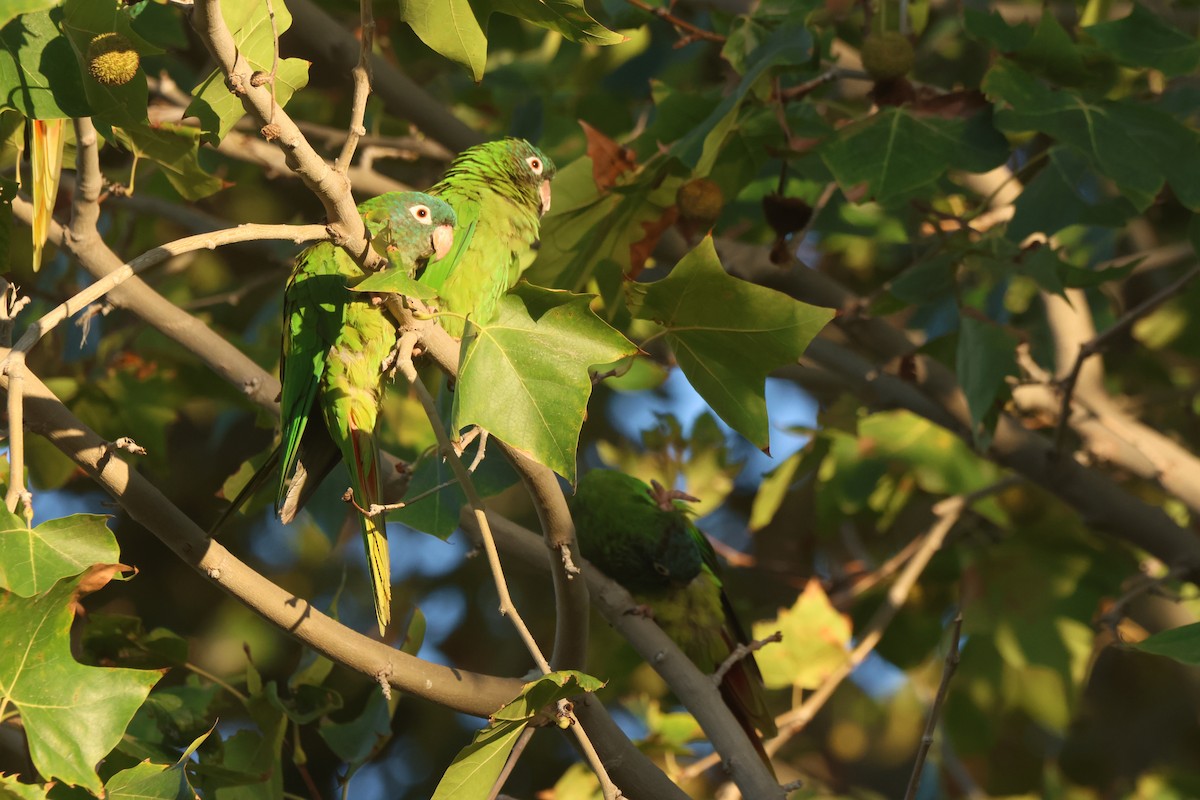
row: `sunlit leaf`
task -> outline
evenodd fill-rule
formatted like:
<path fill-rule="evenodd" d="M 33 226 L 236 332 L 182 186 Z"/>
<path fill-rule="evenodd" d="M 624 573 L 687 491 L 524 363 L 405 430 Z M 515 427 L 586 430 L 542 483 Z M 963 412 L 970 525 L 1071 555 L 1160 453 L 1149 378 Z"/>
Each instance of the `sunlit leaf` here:
<path fill-rule="evenodd" d="M 798 360 L 811 340 L 834 315 L 832 310 L 806 305 L 781 293 L 729 276 L 721 265 L 711 238 L 707 237 L 680 261 L 665 279 L 652 283 L 629 283 L 626 288 L 635 317 L 660 323 L 676 360 L 691 384 L 725 422 L 761 449 L 769 448 L 769 430 L 765 394 L 765 380 L 770 371 Z"/>
<path fill-rule="evenodd" d="M 75 596 L 81 579 L 59 581 L 48 592 L 26 599 L 11 593 L 0 594 L 0 699 L 12 705 L 20 712 L 32 761 L 42 775 L 99 792 L 102 786 L 94 765 L 112 750 L 152 687 L 162 678 L 161 672 L 83 666 L 71 656 L 70 632 Z"/>
<path fill-rule="evenodd" d="M 107 526 L 108 516 L 80 514 L 46 521 L 31 529 L 16 515 L 0 507 L 0 587 L 26 598 L 47 591 L 60 579 L 81 574 L 94 564 L 115 564 L 119 557 L 119 549 L 115 538 Z"/>
<path fill-rule="evenodd" d="M 594 315 L 588 308 L 589 297 L 545 290 L 524 283 L 501 300 L 497 320 L 481 327 L 472 327 L 464 339 L 459 378 L 454 398 L 453 425 L 457 431 L 476 424 L 573 482 L 576 464 L 575 452 L 592 386 L 590 368 L 634 354 L 636 347 Z"/>

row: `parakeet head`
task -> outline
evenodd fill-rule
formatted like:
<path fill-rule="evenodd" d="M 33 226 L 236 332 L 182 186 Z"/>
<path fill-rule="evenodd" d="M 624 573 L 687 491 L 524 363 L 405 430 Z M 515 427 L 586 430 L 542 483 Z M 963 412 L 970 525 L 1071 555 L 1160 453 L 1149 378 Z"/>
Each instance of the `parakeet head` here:
<path fill-rule="evenodd" d="M 431 256 L 442 258 L 453 245 L 453 229 L 456 222 L 455 212 L 444 200 L 421 192 L 407 191 L 387 193 L 363 202 L 359 207 L 371 236 L 380 239 L 388 252 L 389 260 L 396 259 L 411 264 Z"/>
<path fill-rule="evenodd" d="M 652 496 L 650 487 L 639 479 L 614 470 L 592 470 L 581 478 L 572 506 L 577 535 L 583 555 L 608 575 L 632 591 L 652 592 L 666 590 L 692 581 L 702 570 L 703 555 L 693 537 L 692 524 L 686 513 L 680 509 L 663 510 Z"/>
<path fill-rule="evenodd" d="M 524 139 L 510 137 L 476 145 L 465 150 L 454 159 L 443 178 L 431 191 L 437 195 L 445 183 L 453 183 L 458 176 L 483 180 L 489 187 L 521 205 L 536 210 L 542 216 L 550 210 L 551 200 L 550 182 L 557 171 L 553 161 L 532 144 Z"/>

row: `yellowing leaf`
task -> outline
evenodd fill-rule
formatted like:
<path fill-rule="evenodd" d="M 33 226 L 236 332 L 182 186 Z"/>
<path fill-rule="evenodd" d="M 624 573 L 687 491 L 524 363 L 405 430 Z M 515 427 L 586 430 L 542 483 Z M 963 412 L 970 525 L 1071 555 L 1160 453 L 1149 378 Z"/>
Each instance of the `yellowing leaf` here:
<path fill-rule="evenodd" d="M 809 689 L 817 688 L 834 670 L 845 665 L 849 657 L 847 647 L 852 633 L 849 618 L 834 609 L 819 582 L 811 579 L 790 609 L 781 609 L 775 620 L 757 622 L 753 626 L 753 637 L 761 640 L 780 630 L 783 635 L 782 642 L 763 649 L 755 655 L 766 686 L 772 688 L 796 686 Z"/>

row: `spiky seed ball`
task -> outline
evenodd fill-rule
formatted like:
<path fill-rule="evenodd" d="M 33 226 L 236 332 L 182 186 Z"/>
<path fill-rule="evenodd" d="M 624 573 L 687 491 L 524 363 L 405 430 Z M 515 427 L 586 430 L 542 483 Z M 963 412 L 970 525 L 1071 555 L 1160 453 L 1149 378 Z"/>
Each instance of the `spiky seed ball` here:
<path fill-rule="evenodd" d="M 873 33 L 866 38 L 861 49 L 861 55 L 864 68 L 869 75 L 880 81 L 893 80 L 905 75 L 912 69 L 914 62 L 914 51 L 912 45 L 905 36 L 895 30 L 882 33 Z"/>
<path fill-rule="evenodd" d="M 720 215 L 724 200 L 720 187 L 712 180 L 705 178 L 698 178 L 681 185 L 677 191 L 676 201 L 681 218 L 710 227 Z"/>
<path fill-rule="evenodd" d="M 88 67 L 91 77 L 98 82 L 107 86 L 119 86 L 128 83 L 135 75 L 139 67 L 140 61 L 138 53 L 128 39 L 115 32 L 106 32 L 98 35 L 91 40 L 88 49 Z"/>

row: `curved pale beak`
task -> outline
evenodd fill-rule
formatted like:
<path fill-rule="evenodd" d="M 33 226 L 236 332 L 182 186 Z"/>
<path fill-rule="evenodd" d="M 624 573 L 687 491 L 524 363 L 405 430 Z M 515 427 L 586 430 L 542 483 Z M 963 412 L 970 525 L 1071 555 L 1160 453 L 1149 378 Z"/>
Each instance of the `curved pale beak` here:
<path fill-rule="evenodd" d="M 541 215 L 543 216 L 551 209 L 551 189 L 549 180 L 544 180 L 541 184 L 540 188 L 541 206 Z"/>
<path fill-rule="evenodd" d="M 436 227 L 431 235 L 434 250 L 434 254 L 437 259 L 444 258 L 453 245 L 453 227 L 447 223 Z"/>

